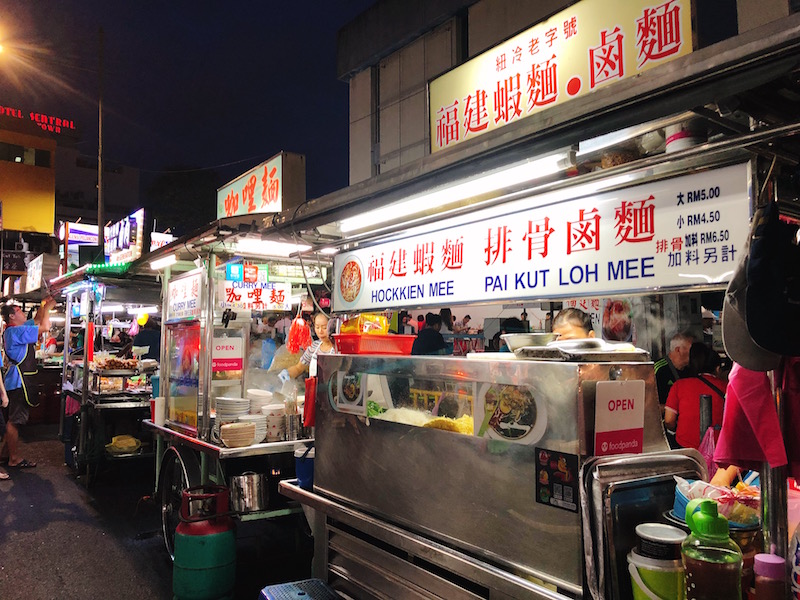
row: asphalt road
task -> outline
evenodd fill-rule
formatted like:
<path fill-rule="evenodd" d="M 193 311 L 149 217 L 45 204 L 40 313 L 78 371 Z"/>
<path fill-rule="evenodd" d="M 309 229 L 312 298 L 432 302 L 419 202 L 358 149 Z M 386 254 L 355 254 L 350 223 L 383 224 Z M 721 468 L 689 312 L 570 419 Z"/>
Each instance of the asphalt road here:
<path fill-rule="evenodd" d="M 112 462 L 102 468 L 89 488 L 64 463 L 64 445 L 56 439 L 56 429 L 51 426 L 37 426 L 22 431 L 26 458 L 38 462 L 37 468 L 21 470 L 8 469 L 12 479 L 0 482 L 0 599 L 7 600 L 164 599 L 172 599 L 172 564 L 161 539 L 159 508 L 149 499 L 153 491 L 154 465 L 151 458 Z M 241 523 L 237 526 L 237 567 L 236 598 L 255 600 L 264 586 L 310 577 L 312 542 L 305 532 L 301 515 L 293 515 L 279 520 Z"/>

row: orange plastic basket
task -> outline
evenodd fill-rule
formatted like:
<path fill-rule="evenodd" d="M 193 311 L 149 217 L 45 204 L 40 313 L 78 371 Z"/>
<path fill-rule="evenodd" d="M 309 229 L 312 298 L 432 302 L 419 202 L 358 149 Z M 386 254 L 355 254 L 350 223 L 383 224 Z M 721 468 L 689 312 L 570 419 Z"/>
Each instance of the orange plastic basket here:
<path fill-rule="evenodd" d="M 416 335 L 388 335 L 366 334 L 333 334 L 333 338 L 338 352 L 342 354 L 377 354 L 410 355 Z"/>

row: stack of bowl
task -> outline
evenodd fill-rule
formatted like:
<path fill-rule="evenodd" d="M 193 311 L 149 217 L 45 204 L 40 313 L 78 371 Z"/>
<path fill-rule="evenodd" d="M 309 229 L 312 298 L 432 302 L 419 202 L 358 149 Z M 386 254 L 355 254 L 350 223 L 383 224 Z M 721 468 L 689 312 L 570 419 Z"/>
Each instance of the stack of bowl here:
<path fill-rule="evenodd" d="M 239 423 L 255 423 L 255 429 L 253 443 L 257 444 L 263 442 L 267 435 L 267 417 L 262 414 L 254 415 L 244 415 L 239 417 Z"/>
<path fill-rule="evenodd" d="M 285 410 L 284 405 L 275 403 L 262 406 L 261 410 L 266 420 L 267 431 L 266 442 L 283 441 L 285 436 Z"/>
<path fill-rule="evenodd" d="M 240 423 L 229 423 L 225 424 L 220 427 L 220 438 L 226 446 L 232 448 L 245 447 L 251 445 L 254 439 L 256 427 L 255 423 Z"/>
<path fill-rule="evenodd" d="M 250 406 L 250 401 L 244 398 L 224 397 L 218 397 L 216 400 L 216 424 L 218 427 L 226 423 L 236 422 L 240 416 L 248 414 Z"/>
<path fill-rule="evenodd" d="M 273 403 L 273 393 L 269 391 L 253 388 L 247 390 L 247 397 L 250 402 L 250 414 L 255 415 L 262 415 L 261 407 Z"/>

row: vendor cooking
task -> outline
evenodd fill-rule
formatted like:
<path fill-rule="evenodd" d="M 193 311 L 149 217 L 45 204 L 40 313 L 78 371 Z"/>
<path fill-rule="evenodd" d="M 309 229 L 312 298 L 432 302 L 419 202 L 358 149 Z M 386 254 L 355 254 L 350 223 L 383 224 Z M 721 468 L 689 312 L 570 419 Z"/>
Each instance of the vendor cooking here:
<path fill-rule="evenodd" d="M 300 360 L 297 364 L 281 371 L 278 376 L 284 382 L 295 378 L 304 373 L 308 373 L 312 377 L 316 376 L 317 370 L 317 354 L 335 354 L 336 352 L 328 330 L 329 318 L 325 314 L 320 312 L 315 315 L 314 320 L 314 330 L 318 339 L 311 344 L 305 351 Z"/>

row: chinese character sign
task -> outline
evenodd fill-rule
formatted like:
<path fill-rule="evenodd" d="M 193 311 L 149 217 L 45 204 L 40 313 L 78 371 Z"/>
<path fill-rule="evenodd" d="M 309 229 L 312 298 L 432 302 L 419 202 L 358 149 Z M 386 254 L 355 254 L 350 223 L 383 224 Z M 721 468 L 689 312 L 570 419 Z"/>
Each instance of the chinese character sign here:
<path fill-rule="evenodd" d="M 291 283 L 285 283 L 271 282 L 260 279 L 256 281 L 247 281 L 243 279 L 238 281 L 225 280 L 220 282 L 217 292 L 219 307 L 223 309 L 227 308 L 243 310 L 252 310 L 287 311 L 291 310 Z"/>
<path fill-rule="evenodd" d="M 748 164 L 744 164 L 643 184 L 612 192 L 587 196 L 577 191 L 574 199 L 565 201 L 560 193 L 530 197 L 473 213 L 474 221 L 463 226 L 443 218 L 438 231 L 421 233 L 409 230 L 406 238 L 337 255 L 334 260 L 334 311 L 349 311 L 509 300 L 542 300 L 554 298 L 599 297 L 659 288 L 685 288 L 694 285 L 721 285 L 729 281 L 747 238 L 749 209 Z M 232 290 L 238 296 L 245 292 Z"/>
<path fill-rule="evenodd" d="M 435 152 L 620 80 L 631 77 L 692 51 L 690 0 L 583 0 L 437 78 L 430 83 L 431 152 Z"/>
<path fill-rule="evenodd" d="M 283 154 L 279 154 L 241 175 L 217 191 L 217 218 L 223 218 L 251 214 L 280 212 L 282 208 L 283 192 Z"/>
<path fill-rule="evenodd" d="M 166 320 L 170 321 L 186 319 L 196 319 L 200 317 L 201 311 L 201 300 L 200 296 L 204 274 L 201 270 L 169 281 L 167 288 L 166 311 Z"/>

